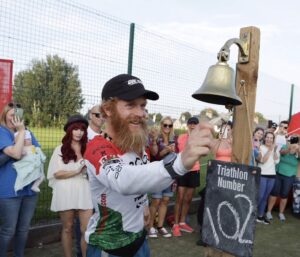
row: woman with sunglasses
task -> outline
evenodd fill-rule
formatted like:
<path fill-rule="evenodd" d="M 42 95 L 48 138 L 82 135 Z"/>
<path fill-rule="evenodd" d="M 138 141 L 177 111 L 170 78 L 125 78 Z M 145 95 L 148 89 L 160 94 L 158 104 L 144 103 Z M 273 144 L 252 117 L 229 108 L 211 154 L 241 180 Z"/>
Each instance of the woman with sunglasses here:
<path fill-rule="evenodd" d="M 24 122 L 17 115 L 17 109 L 22 107 L 14 103 L 6 104 L 0 114 L 0 152 L 9 157 L 7 161 L 0 166 L 0 238 L 0 256 L 5 257 L 11 240 L 14 237 L 14 251 L 13 255 L 17 257 L 23 257 L 27 238 L 31 220 L 33 216 L 37 201 L 37 194 L 31 188 L 33 183 L 26 186 L 21 190 L 15 192 L 14 187 L 17 175 L 16 171 L 13 166 L 14 163 L 21 158 L 24 146 L 25 130 Z M 41 147 L 34 136 L 30 131 L 32 139 L 32 144 L 37 147 Z M 18 135 L 14 139 L 14 133 L 18 131 Z"/>
<path fill-rule="evenodd" d="M 73 115 L 68 120 L 68 121 L 64 127 L 66 133 L 62 140 L 62 144 L 55 148 L 49 163 L 48 172 L 47 177 L 49 181 L 49 186 L 53 188 L 51 205 L 50 209 L 55 212 L 58 212 L 62 223 L 62 231 L 61 238 L 65 257 L 72 257 L 72 240 L 73 226 L 75 215 L 78 213 L 81 231 L 81 248 L 83 257 L 86 257 L 86 243 L 84 239 L 84 235 L 89 219 L 92 214 L 92 204 L 89 183 L 87 177 L 86 168 L 83 156 L 85 151 L 88 138 L 87 137 L 87 130 L 88 122 L 80 115 Z"/>
<path fill-rule="evenodd" d="M 162 236 L 167 238 L 173 236 L 163 227 L 165 218 L 167 211 L 167 206 L 171 197 L 173 196 L 172 185 L 161 192 L 157 192 L 152 195 L 152 199 L 150 207 L 150 218 L 149 227 L 150 227 L 148 235 L 151 238 L 157 238 L 159 233 Z M 153 148 L 158 147 L 157 151 L 156 160 L 160 160 L 170 153 L 178 153 L 177 137 L 175 137 L 173 129 L 173 122 L 171 116 L 167 116 L 162 118 L 160 122 L 160 134 L 156 142 L 151 142 L 153 143 L 149 146 Z M 157 229 L 154 228 L 154 221 L 158 211 L 158 220 Z"/>

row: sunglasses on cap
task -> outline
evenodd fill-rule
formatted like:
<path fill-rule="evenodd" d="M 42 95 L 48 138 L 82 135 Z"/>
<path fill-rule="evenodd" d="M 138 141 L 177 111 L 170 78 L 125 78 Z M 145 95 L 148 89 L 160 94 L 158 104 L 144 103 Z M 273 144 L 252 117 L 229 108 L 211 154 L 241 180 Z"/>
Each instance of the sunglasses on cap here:
<path fill-rule="evenodd" d="M 21 105 L 16 103 L 16 104 L 12 102 L 11 102 L 7 104 L 9 107 L 14 108 L 12 107 L 21 108 Z"/>
<path fill-rule="evenodd" d="M 163 124 L 163 127 L 166 128 L 172 128 L 173 126 L 173 124 Z"/>
<path fill-rule="evenodd" d="M 92 113 L 93 116 L 94 114 L 96 118 L 100 118 L 101 117 L 101 113 Z"/>

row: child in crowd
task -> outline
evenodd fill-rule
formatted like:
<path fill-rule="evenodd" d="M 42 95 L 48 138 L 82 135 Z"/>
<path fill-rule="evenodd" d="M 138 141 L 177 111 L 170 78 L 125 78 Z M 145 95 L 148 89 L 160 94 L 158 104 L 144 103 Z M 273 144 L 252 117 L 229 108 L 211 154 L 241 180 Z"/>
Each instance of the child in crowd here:
<path fill-rule="evenodd" d="M 34 182 L 31 188 L 34 192 L 40 192 L 39 186 L 45 178 L 44 171 L 44 165 L 46 157 L 40 148 L 33 145 L 32 143 L 32 139 L 30 131 L 26 130 L 25 135 L 24 141 L 24 145 L 21 159 L 13 164 L 13 166 L 17 172 L 17 176 L 14 188 L 16 192 L 34 181 Z M 14 136 L 17 137 L 18 133 L 17 131 Z"/>

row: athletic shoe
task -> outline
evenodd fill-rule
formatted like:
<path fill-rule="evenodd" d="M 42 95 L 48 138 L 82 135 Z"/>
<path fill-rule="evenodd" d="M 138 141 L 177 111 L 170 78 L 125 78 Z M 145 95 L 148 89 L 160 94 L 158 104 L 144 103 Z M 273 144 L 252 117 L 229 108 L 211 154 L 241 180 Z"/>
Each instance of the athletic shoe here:
<path fill-rule="evenodd" d="M 178 237 L 182 236 L 181 231 L 180 233 L 180 228 L 178 224 L 174 224 L 172 228 L 172 232 L 174 237 Z"/>
<path fill-rule="evenodd" d="M 285 221 L 286 219 L 284 214 L 283 213 L 279 213 L 279 217 L 280 221 Z"/>
<path fill-rule="evenodd" d="M 272 220 L 273 218 L 272 214 L 270 213 L 272 212 L 268 212 L 266 213 L 266 217 L 268 220 Z"/>
<path fill-rule="evenodd" d="M 157 238 L 158 237 L 158 233 L 156 229 L 153 227 L 152 226 L 149 230 L 148 235 L 149 238 Z"/>
<path fill-rule="evenodd" d="M 188 233 L 192 233 L 194 230 L 194 229 L 190 227 L 190 226 L 185 223 L 181 223 L 179 224 L 180 230 L 181 231 L 183 231 Z"/>
<path fill-rule="evenodd" d="M 170 233 L 163 227 L 159 229 L 158 228 L 158 233 L 164 237 L 166 238 L 170 238 L 172 236 L 171 233 Z"/>
<path fill-rule="evenodd" d="M 270 221 L 263 217 L 257 217 L 256 221 L 259 223 L 267 225 L 270 224 Z"/>

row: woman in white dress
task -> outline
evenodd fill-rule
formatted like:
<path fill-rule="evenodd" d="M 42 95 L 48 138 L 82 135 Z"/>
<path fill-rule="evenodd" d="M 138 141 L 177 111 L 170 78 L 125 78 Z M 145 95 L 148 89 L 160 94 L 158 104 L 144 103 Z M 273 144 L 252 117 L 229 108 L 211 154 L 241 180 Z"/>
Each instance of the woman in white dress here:
<path fill-rule="evenodd" d="M 80 115 L 74 115 L 69 118 L 68 121 L 64 127 L 66 133 L 62 140 L 62 144 L 55 148 L 49 164 L 47 177 L 49 181 L 49 186 L 53 188 L 51 206 L 51 211 L 58 212 L 62 223 L 62 234 L 61 238 L 65 257 L 72 257 L 72 237 L 74 218 L 77 212 L 80 220 L 81 238 L 81 246 L 83 257 L 86 257 L 86 243 L 84 239 L 84 233 L 86 229 L 88 221 L 92 214 L 92 203 L 90 189 L 83 157 L 86 148 L 87 138 L 87 130 L 88 122 Z"/>

